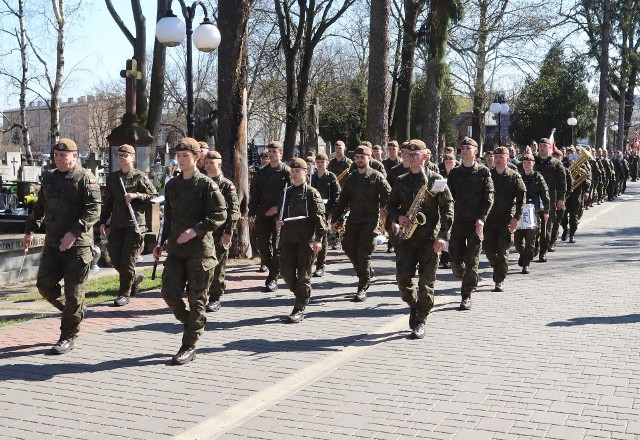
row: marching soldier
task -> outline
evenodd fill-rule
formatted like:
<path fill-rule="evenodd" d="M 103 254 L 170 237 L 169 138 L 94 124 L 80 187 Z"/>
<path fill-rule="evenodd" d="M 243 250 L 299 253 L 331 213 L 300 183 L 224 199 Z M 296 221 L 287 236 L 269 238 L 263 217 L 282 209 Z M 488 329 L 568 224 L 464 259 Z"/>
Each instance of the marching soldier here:
<path fill-rule="evenodd" d="M 575 243 L 575 234 L 577 230 L 580 209 L 583 203 L 588 199 L 589 191 L 591 184 L 591 174 L 588 170 L 584 164 L 583 169 L 587 174 L 586 180 L 574 189 L 573 176 L 571 182 L 572 189 L 570 194 L 567 199 L 565 213 L 562 219 L 562 225 L 563 231 L 561 237 L 562 241 L 566 241 L 568 232 L 569 238 L 569 243 Z M 579 154 L 569 154 L 565 163 L 566 170 L 580 157 Z"/>
<path fill-rule="evenodd" d="M 353 161 L 345 156 L 346 147 L 343 141 L 337 141 L 334 148 L 335 150 L 335 157 L 330 160 L 328 166 L 328 171 L 329 171 L 335 174 L 341 186 L 342 186 L 344 181 L 348 174 Z"/>
<path fill-rule="evenodd" d="M 278 287 L 277 280 L 280 272 L 279 261 L 279 251 L 275 246 L 275 240 L 277 233 L 275 224 L 277 217 L 278 208 L 277 204 L 281 193 L 285 187 L 290 184 L 290 170 L 288 166 L 281 162 L 282 152 L 282 144 L 278 141 L 271 141 L 267 148 L 270 162 L 256 173 L 253 179 L 249 207 L 249 216 L 256 229 L 256 241 L 264 264 L 268 267 L 269 273 L 265 283 L 265 292 L 275 292 Z"/>
<path fill-rule="evenodd" d="M 297 158 L 291 162 L 291 177 L 292 185 L 283 192 L 278 206 L 284 209 L 279 212 L 280 218 L 276 224 L 280 231 L 280 254 L 282 275 L 285 282 L 296 298 L 294 307 L 288 318 L 288 322 L 297 323 L 303 321 L 305 309 L 309 301 L 311 293 L 311 279 L 313 263 L 324 242 L 327 229 L 323 202 L 318 191 L 307 184 L 307 165 L 304 160 Z"/>
<path fill-rule="evenodd" d="M 563 150 L 558 149 L 552 152 L 552 157 L 560 161 L 564 168 L 566 184 L 566 191 L 563 198 L 565 200 L 565 204 L 562 209 L 556 208 L 556 215 L 552 225 L 550 241 L 548 248 L 548 252 L 555 252 L 555 247 L 557 240 L 560 227 L 563 219 L 567 211 L 566 208 L 566 202 L 572 194 L 573 181 L 572 176 L 565 161 Z M 575 155 L 575 150 L 572 146 L 567 149 L 569 154 Z"/>
<path fill-rule="evenodd" d="M 505 147 L 498 147 L 494 150 L 495 166 L 490 172 L 494 188 L 494 200 L 493 205 L 487 217 L 484 229 L 483 249 L 493 269 L 493 279 L 496 292 L 504 292 L 504 287 L 503 283 L 508 271 L 508 261 L 509 249 L 512 244 L 512 234 L 516 229 L 517 224 L 523 213 L 526 188 L 519 174 L 508 167 L 509 150 Z"/>
<path fill-rule="evenodd" d="M 556 217 L 556 210 L 561 210 L 565 208 L 565 202 L 564 198 L 567 191 L 566 174 L 561 162 L 551 156 L 551 141 L 547 138 L 541 138 L 538 143 L 539 154 L 536 158 L 536 161 L 534 169 L 542 174 L 548 186 L 550 200 L 549 219 L 541 224 L 540 231 L 540 236 L 539 261 L 544 262 L 548 261 L 546 255 L 551 244 L 551 237 L 552 230 Z"/>
<path fill-rule="evenodd" d="M 438 165 L 431 161 L 432 153 L 431 151 L 428 147 L 425 151 L 425 163 L 424 165 L 425 169 L 428 169 L 437 174 L 439 173 L 439 170 Z"/>
<path fill-rule="evenodd" d="M 387 151 L 388 157 L 382 161 L 384 167 L 387 175 L 389 175 L 390 170 L 395 166 L 402 162 L 401 158 L 398 156 L 399 152 L 399 146 L 397 141 L 393 140 L 388 143 L 387 147 Z"/>
<path fill-rule="evenodd" d="M 325 216 L 332 211 L 337 201 L 341 191 L 340 186 L 335 175 L 329 171 L 326 170 L 328 161 L 328 157 L 323 153 L 319 153 L 316 159 L 316 171 L 311 178 L 312 185 L 319 193 L 324 205 Z M 328 242 L 327 234 L 323 234 L 322 248 L 321 248 L 317 255 L 316 268 L 313 274 L 314 277 L 324 277 Z M 331 222 L 331 215 L 328 214 L 327 222 Z"/>
<path fill-rule="evenodd" d="M 416 225 L 415 229 L 410 237 L 398 240 L 396 247 L 396 278 L 402 299 L 410 306 L 409 325 L 414 339 L 421 339 L 425 337 L 425 322 L 434 304 L 434 287 L 438 262 L 438 254 L 443 250 L 448 239 L 453 219 L 453 200 L 448 188 L 435 194 L 430 191 L 435 180 L 443 178 L 429 169 L 423 170 L 426 146 L 421 140 L 410 140 L 406 153 L 410 162 L 410 172 L 398 178 L 387 203 L 387 209 L 393 222 L 393 230 L 396 235 Z M 416 224 L 416 215 L 419 213 L 426 218 L 423 225 Z M 417 267 L 419 275 L 417 290 L 413 280 Z M 409 212 L 415 202 L 417 210 Z"/>
<path fill-rule="evenodd" d="M 203 141 L 199 141 L 201 142 L 198 142 L 200 146 L 200 151 L 198 157 L 197 163 L 197 167 L 200 172 L 205 175 L 207 174 L 205 168 L 204 164 L 204 160 L 206 155 L 209 151 L 209 147 L 207 143 Z"/>
<path fill-rule="evenodd" d="M 232 181 L 223 176 L 222 169 L 222 157 L 218 151 L 210 151 L 205 156 L 204 164 L 208 176 L 219 188 L 225 201 L 226 207 L 226 220 L 222 227 L 218 228 L 214 234 L 214 241 L 216 256 L 218 262 L 214 270 L 208 292 L 208 302 L 205 309 L 209 312 L 214 312 L 219 310 L 221 305 L 220 299 L 224 292 L 226 287 L 225 278 L 226 267 L 228 256 L 233 234 L 240 216 L 240 211 L 238 198 L 236 189 Z"/>
<path fill-rule="evenodd" d="M 465 137 L 461 144 L 461 154 L 463 163 L 451 171 L 448 177 L 448 185 L 454 199 L 454 219 L 449 246 L 449 251 L 454 275 L 462 280 L 461 299 L 460 310 L 471 310 L 471 294 L 476 289 L 478 282 L 478 268 L 483 229 L 489 212 L 493 203 L 493 197 L 494 188 L 489 169 L 476 162 L 478 148 L 475 140 Z"/>
<path fill-rule="evenodd" d="M 630 173 L 631 180 L 632 182 L 636 182 L 638 177 L 639 161 L 640 162 L 639 158 L 637 154 L 637 150 L 635 148 L 631 150 L 631 154 L 629 159 Z"/>
<path fill-rule="evenodd" d="M 457 166 L 457 162 L 455 156 L 449 153 L 444 156 L 443 160 L 444 168 L 444 172 L 443 177 L 447 178 L 453 169 Z M 451 263 L 450 256 L 448 251 L 443 250 L 440 255 L 440 263 L 442 268 L 447 269 L 451 269 Z"/>
<path fill-rule="evenodd" d="M 146 228 L 144 209 L 146 205 L 150 204 L 152 198 L 156 196 L 157 191 L 144 173 L 134 168 L 135 156 L 135 150 L 133 146 L 125 144 L 118 148 L 118 162 L 121 169 L 110 174 L 107 180 L 106 193 L 100 218 L 100 233 L 104 236 L 106 223 L 111 217 L 107 247 L 113 267 L 119 272 L 120 283 L 118 295 L 114 301 L 114 305 L 119 307 L 128 304 L 131 296 L 137 295 L 140 283 L 144 278 L 143 274 L 135 272 L 136 259 L 143 244 L 143 239 Z"/>
<path fill-rule="evenodd" d="M 369 167 L 371 151 L 367 146 L 361 145 L 355 151 L 357 170 L 349 175 L 344 184 L 338 201 L 332 212 L 332 225 L 335 230 L 337 220 L 341 219 L 347 207 L 350 206 L 350 214 L 345 225 L 345 231 L 342 243 L 343 249 L 353 265 L 359 280 L 357 292 L 353 300 L 359 302 L 365 301 L 371 278 L 371 255 L 376 245 L 376 235 L 375 230 L 378 225 L 380 213 L 386 203 L 391 189 L 383 175 Z"/>
<path fill-rule="evenodd" d="M 401 163 L 391 168 L 387 176 L 387 181 L 392 188 L 395 182 L 401 175 L 405 174 L 410 171 L 410 167 L 409 160 L 405 155 L 408 142 L 402 144 L 400 151 L 400 155 Z"/>
<path fill-rule="evenodd" d="M 534 228 L 528 229 L 517 229 L 514 234 L 515 245 L 516 249 L 520 255 L 518 263 L 522 268 L 522 274 L 530 274 L 529 266 L 534 257 L 535 240 L 539 230 L 540 219 L 548 221 L 550 204 L 547 186 L 543 176 L 538 172 L 533 170 L 535 159 L 533 155 L 529 154 L 524 154 L 521 161 L 523 169 L 521 176 L 526 188 L 526 204 L 530 204 L 534 206 L 537 222 Z"/>
<path fill-rule="evenodd" d="M 176 157 L 182 174 L 168 181 L 165 190 L 165 207 L 163 232 L 160 243 L 166 243 L 167 257 L 164 264 L 161 295 L 175 316 L 184 326 L 182 345 L 171 361 L 176 365 L 183 365 L 196 358 L 196 344 L 205 330 L 207 296 L 212 274 L 217 262 L 214 245 L 213 234 L 224 224 L 227 215 L 224 198 L 218 186 L 209 178 L 199 172 L 196 166 L 200 150 L 198 142 L 189 137 L 181 139 L 175 147 Z M 155 246 L 154 256 L 158 261 L 162 252 L 162 246 Z M 186 287 L 189 308 L 184 304 L 183 293 Z"/>
<path fill-rule="evenodd" d="M 370 157 L 369 167 L 379 172 L 386 177 L 386 173 L 383 163 L 373 157 Z M 366 146 L 372 152 L 372 147 L 371 143 L 367 141 L 363 141 L 360 146 Z M 354 161 L 350 167 L 349 174 L 357 169 L 357 165 Z"/>
<path fill-rule="evenodd" d="M 380 162 L 381 163 L 383 162 L 382 155 L 382 147 L 379 145 L 374 145 L 372 148 L 372 159 L 374 159 Z M 385 174 L 386 172 L 386 167 L 385 169 Z"/>
<path fill-rule="evenodd" d="M 34 233 L 44 221 L 46 226 L 45 243 L 38 272 L 36 285 L 41 295 L 57 309 L 62 312 L 59 341 L 50 349 L 52 354 L 63 354 L 73 349 L 80 325 L 85 313 L 84 298 L 84 284 L 87 278 L 92 255 L 93 237 L 93 226 L 99 220 L 101 197 L 96 178 L 90 172 L 77 164 L 78 157 L 77 146 L 73 140 L 63 137 L 53 148 L 54 162 L 57 168 L 44 176 L 33 211 L 26 222 L 23 240 L 23 248 L 26 253 L 31 245 Z M 64 278 L 64 297 L 62 298 L 62 288 L 59 282 Z"/>

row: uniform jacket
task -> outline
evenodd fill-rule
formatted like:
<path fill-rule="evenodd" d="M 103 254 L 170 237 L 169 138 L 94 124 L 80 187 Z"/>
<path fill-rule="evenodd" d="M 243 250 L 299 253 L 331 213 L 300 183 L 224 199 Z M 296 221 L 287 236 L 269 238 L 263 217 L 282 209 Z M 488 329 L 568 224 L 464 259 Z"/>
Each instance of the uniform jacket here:
<path fill-rule="evenodd" d="M 311 243 L 315 241 L 321 242 L 327 231 L 324 204 L 318 191 L 306 183 L 301 185 L 289 187 L 282 195 L 286 198 L 284 206 L 281 199 L 279 203 L 279 207 L 285 206 L 283 212 L 277 215 L 282 215 L 283 224 L 281 231 L 280 240 L 280 244 L 295 243 Z M 303 218 L 287 221 L 287 219 L 296 217 L 303 217 Z"/>
<path fill-rule="evenodd" d="M 426 221 L 424 225 L 418 225 L 410 240 L 434 240 L 438 238 L 448 241 L 453 221 L 453 200 L 449 188 L 445 186 L 445 190 L 435 194 L 427 193 L 420 210 L 425 215 Z M 420 189 L 426 182 L 428 191 L 432 187 L 435 180 L 443 178 L 439 174 L 426 170 L 424 174 L 407 173 L 398 178 L 391 192 L 387 205 L 388 216 L 397 223 L 400 215 L 406 215 Z"/>
<path fill-rule="evenodd" d="M 210 258 L 215 256 L 213 233 L 224 224 L 227 216 L 225 200 L 218 186 L 208 177 L 196 170 L 192 178 L 185 180 L 182 174 L 168 181 L 165 188 L 165 201 L 164 224 L 162 242 L 167 241 L 167 252 L 183 258 L 201 257 Z M 177 244 L 177 238 L 188 228 L 193 228 L 196 232 L 197 236 L 185 243 Z"/>
<path fill-rule="evenodd" d="M 434 163 L 430 161 L 429 161 L 425 163 L 424 168 L 430 170 L 431 172 L 439 174 L 439 166 Z"/>
<path fill-rule="evenodd" d="M 232 182 L 220 173 L 215 177 L 210 177 L 219 187 L 225 200 L 227 216 L 224 224 L 216 232 L 215 237 L 219 238 L 224 234 L 232 235 L 235 230 L 237 222 L 240 217 L 240 210 L 236 187 Z"/>
<path fill-rule="evenodd" d="M 272 167 L 269 163 L 257 171 L 253 179 L 251 189 L 249 205 L 249 217 L 261 217 L 272 207 L 277 206 L 281 194 L 285 186 L 291 184 L 291 170 L 285 163 L 279 163 L 276 167 Z"/>
<path fill-rule="evenodd" d="M 77 165 L 65 173 L 55 170 L 44 175 L 37 199 L 30 217 L 26 220 L 25 234 L 31 234 L 40 227 L 43 221 L 46 227 L 45 246 L 58 247 L 63 237 L 67 232 L 71 232 L 76 238 L 74 247 L 87 246 L 93 246 L 93 226 L 99 220 L 101 199 L 100 190 L 96 179 L 90 171 Z"/>
<path fill-rule="evenodd" d="M 535 160 L 534 170 L 540 172 L 543 176 L 548 186 L 550 199 L 552 203 L 564 198 L 567 191 L 567 186 L 566 177 L 562 163 L 557 159 L 550 157 L 543 159 L 536 155 Z"/>
<path fill-rule="evenodd" d="M 390 171 L 393 167 L 402 163 L 402 160 L 398 156 L 395 161 L 389 158 L 383 159 L 382 163 L 385 169 L 386 174 L 388 175 Z"/>
<path fill-rule="evenodd" d="M 156 196 L 157 192 L 147 177 L 146 174 L 136 169 L 131 169 L 129 173 L 124 173 L 120 170 L 113 172 L 107 177 L 106 194 L 102 208 L 100 219 L 100 224 L 106 224 L 111 216 L 111 228 L 120 228 L 133 227 L 134 224 L 125 201 L 125 195 L 120 182 L 121 178 L 128 193 L 138 193 L 138 198 L 134 199 L 131 203 L 137 222 L 139 226 L 145 226 L 146 222 L 145 217 L 145 204 L 149 203 L 152 198 Z"/>
<path fill-rule="evenodd" d="M 387 181 L 391 187 L 393 187 L 395 183 L 395 182 L 400 176 L 409 172 L 411 168 L 407 167 L 405 168 L 401 162 L 399 165 L 395 166 L 391 169 L 387 175 Z"/>
<path fill-rule="evenodd" d="M 489 169 L 482 165 L 475 162 L 470 168 L 463 165 L 456 167 L 451 170 L 447 180 L 447 184 L 455 201 L 454 208 L 454 222 L 462 221 L 473 222 L 479 219 L 485 222 L 493 204 L 494 194 L 494 188 Z"/>
<path fill-rule="evenodd" d="M 490 172 L 494 187 L 494 202 L 487 218 L 487 222 L 507 222 L 513 217 L 520 221 L 524 209 L 526 188 L 520 174 L 508 167 L 502 173 L 498 173 L 495 167 Z"/>
<path fill-rule="evenodd" d="M 327 166 L 327 170 L 333 173 L 338 177 L 344 170 L 349 169 L 353 161 L 345 156 L 342 160 L 338 160 L 335 157 L 330 160 Z"/>
<path fill-rule="evenodd" d="M 333 210 L 332 219 L 336 221 L 341 218 L 346 210 L 350 209 L 348 223 L 362 223 L 378 221 L 380 207 L 381 208 L 385 206 L 390 193 L 391 189 L 384 176 L 380 173 L 368 167 L 364 173 L 356 171 L 351 173 L 346 179 L 337 203 Z"/>
<path fill-rule="evenodd" d="M 550 203 L 548 188 L 543 176 L 536 171 L 533 171 L 528 175 L 523 172 L 521 176 L 526 189 L 526 203 L 535 205 L 537 213 L 543 212 L 543 213 L 548 215 Z"/>
<path fill-rule="evenodd" d="M 311 177 L 311 186 L 317 190 L 323 200 L 326 200 L 325 211 L 326 213 L 331 212 L 337 201 L 341 191 L 336 175 L 326 170 L 322 177 L 319 177 L 316 170 Z"/>

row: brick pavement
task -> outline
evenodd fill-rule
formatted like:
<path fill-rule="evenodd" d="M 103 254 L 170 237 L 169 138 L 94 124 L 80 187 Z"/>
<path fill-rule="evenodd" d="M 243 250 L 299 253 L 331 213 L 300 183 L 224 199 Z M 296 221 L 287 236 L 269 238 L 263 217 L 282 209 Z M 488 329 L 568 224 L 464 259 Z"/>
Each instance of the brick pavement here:
<path fill-rule="evenodd" d="M 91 307 L 74 351 L 62 357 L 44 355 L 58 335 L 58 315 L 0 329 L 0 438 L 35 438 L 49 437 L 102 439 L 215 438 L 379 438 L 488 439 L 537 438 L 562 439 L 640 439 L 640 358 L 638 351 L 640 332 L 640 299 L 636 266 L 640 261 L 639 184 L 630 184 L 627 195 L 586 212 L 574 245 L 560 243 L 547 264 L 532 264 L 532 275 L 508 274 L 505 293 L 491 293 L 492 284 L 486 282 L 473 297 L 473 311 L 458 312 L 459 284 L 447 270 L 438 274 L 436 305 L 427 323 L 428 337 L 422 341 L 407 340 L 407 312 L 395 288 L 393 259 L 381 251 L 375 254 L 376 279 L 364 305 L 347 301 L 356 286 L 353 272 L 339 252 L 331 252 L 330 275 L 315 285 L 307 320 L 295 326 L 280 322 L 292 307 L 293 297 L 282 286 L 276 295 L 258 292 L 264 277 L 248 267 L 230 272 L 230 288 L 220 311 L 211 315 L 195 362 L 181 368 L 167 365 L 180 343 L 181 327 L 168 312 L 157 292 L 146 292 L 124 309 L 115 309 L 105 305 Z M 486 261 L 481 264 L 481 276 L 492 279 Z"/>

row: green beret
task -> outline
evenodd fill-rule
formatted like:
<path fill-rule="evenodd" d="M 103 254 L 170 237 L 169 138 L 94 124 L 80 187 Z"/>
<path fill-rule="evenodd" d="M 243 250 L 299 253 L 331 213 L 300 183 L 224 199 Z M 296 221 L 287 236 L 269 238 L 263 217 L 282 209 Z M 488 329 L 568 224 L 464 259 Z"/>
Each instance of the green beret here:
<path fill-rule="evenodd" d="M 539 139 L 538 144 L 544 143 L 547 144 L 551 144 L 551 142 L 549 138 L 540 138 L 540 141 Z"/>
<path fill-rule="evenodd" d="M 195 154 L 199 154 L 200 150 L 200 146 L 198 142 L 194 138 L 186 137 L 181 139 L 175 147 L 175 152 L 182 151 L 189 151 Z"/>
<path fill-rule="evenodd" d="M 357 147 L 354 153 L 356 155 L 361 154 L 371 156 L 371 150 L 368 146 L 364 145 L 361 145 Z"/>
<path fill-rule="evenodd" d="M 406 147 L 406 150 L 411 151 L 420 151 L 425 150 L 427 149 L 426 144 L 422 141 L 418 139 L 411 139 Z"/>
<path fill-rule="evenodd" d="M 307 164 L 304 159 L 298 158 L 296 158 L 291 161 L 290 166 L 291 169 L 295 169 L 295 168 L 307 170 Z"/>
<path fill-rule="evenodd" d="M 135 154 L 135 150 L 134 147 L 128 144 L 124 144 L 117 148 L 117 150 L 118 152 L 123 153 Z"/>
<path fill-rule="evenodd" d="M 214 150 L 215 151 L 210 151 L 206 154 L 205 159 L 222 159 L 222 158 L 219 152 Z"/>
<path fill-rule="evenodd" d="M 462 140 L 461 145 L 461 146 L 468 145 L 473 146 L 477 148 L 478 146 L 477 142 L 473 139 L 468 137 L 466 137 Z"/>
<path fill-rule="evenodd" d="M 323 160 L 327 161 L 328 160 L 328 156 L 324 153 L 319 153 L 316 158 L 316 160 Z"/>
<path fill-rule="evenodd" d="M 274 148 L 282 150 L 283 148 L 283 146 L 281 142 L 277 141 L 273 140 L 275 141 L 271 141 L 267 146 L 267 148 Z"/>
<path fill-rule="evenodd" d="M 505 147 L 503 146 L 499 146 L 495 148 L 493 152 L 495 154 L 509 154 L 509 150 Z"/>

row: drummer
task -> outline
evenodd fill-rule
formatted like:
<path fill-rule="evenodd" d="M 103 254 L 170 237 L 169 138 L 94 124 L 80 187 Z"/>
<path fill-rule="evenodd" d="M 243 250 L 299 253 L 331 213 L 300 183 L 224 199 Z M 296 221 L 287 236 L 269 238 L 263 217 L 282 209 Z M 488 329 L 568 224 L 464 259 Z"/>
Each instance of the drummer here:
<path fill-rule="evenodd" d="M 549 217 L 549 208 L 550 202 L 548 188 L 543 176 L 538 172 L 533 170 L 535 160 L 533 154 L 527 153 L 522 156 L 521 162 L 522 168 L 521 176 L 526 187 L 526 203 L 523 217 L 518 224 L 517 229 L 514 234 L 515 247 L 520 255 L 518 263 L 522 268 L 522 274 L 530 274 L 529 264 L 534 257 L 536 237 L 539 232 L 540 219 L 543 218 L 546 222 Z M 530 215 L 531 211 L 535 211 L 535 217 Z"/>

